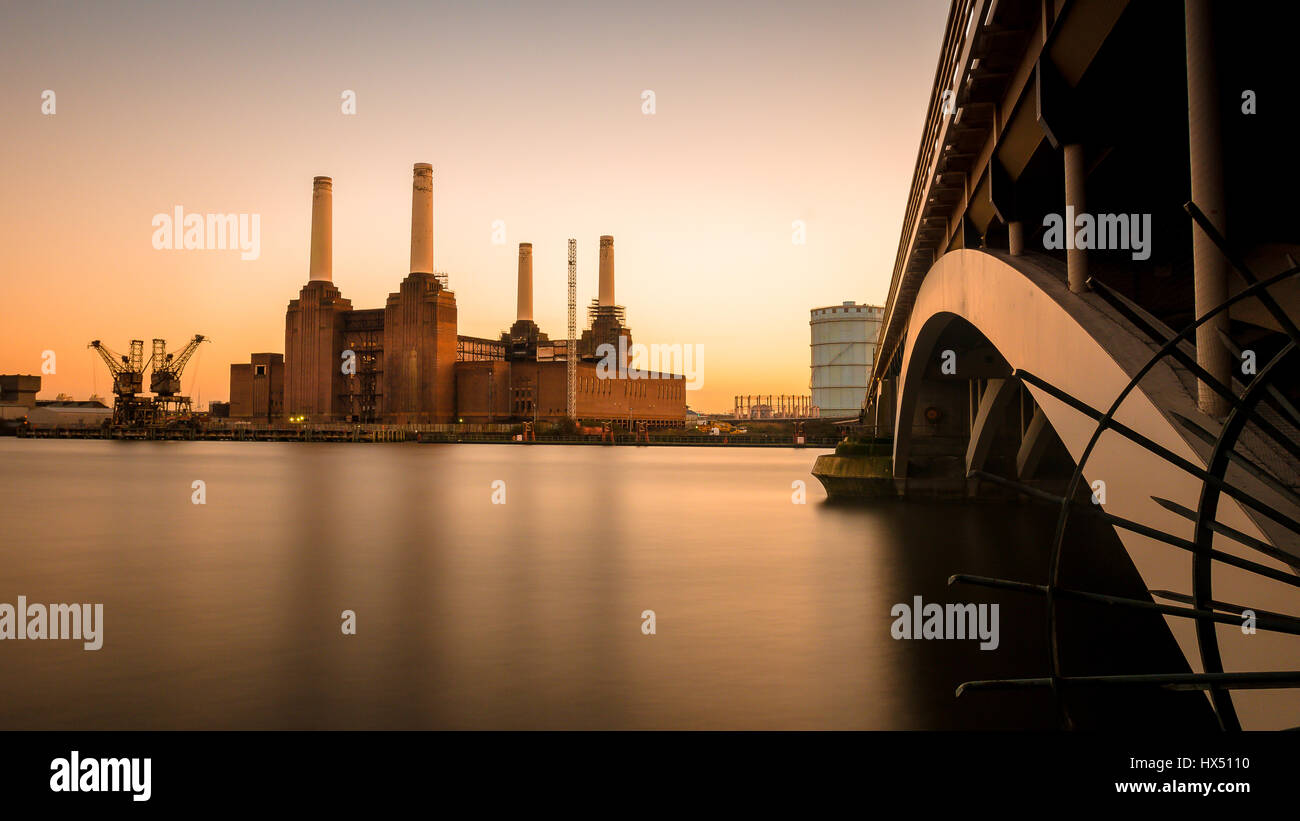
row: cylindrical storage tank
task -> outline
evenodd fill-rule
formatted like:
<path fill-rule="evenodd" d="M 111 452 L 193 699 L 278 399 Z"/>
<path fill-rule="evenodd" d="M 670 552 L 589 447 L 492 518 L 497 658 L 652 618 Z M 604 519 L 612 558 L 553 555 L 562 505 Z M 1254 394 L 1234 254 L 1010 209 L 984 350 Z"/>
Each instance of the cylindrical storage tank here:
<path fill-rule="evenodd" d="M 845 418 L 857 416 L 864 403 L 869 375 L 872 369 L 878 336 L 883 319 L 883 308 L 846 301 L 840 305 L 813 309 L 811 313 L 811 403 L 817 407 L 821 418 Z"/>

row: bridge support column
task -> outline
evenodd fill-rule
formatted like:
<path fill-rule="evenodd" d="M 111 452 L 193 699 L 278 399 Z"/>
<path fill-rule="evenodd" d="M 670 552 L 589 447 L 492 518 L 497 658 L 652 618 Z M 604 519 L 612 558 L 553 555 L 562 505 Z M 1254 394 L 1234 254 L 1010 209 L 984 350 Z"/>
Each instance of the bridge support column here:
<path fill-rule="evenodd" d="M 1082 144 L 1074 143 L 1064 145 L 1065 202 L 1067 213 L 1077 217 L 1086 212 L 1085 180 L 1086 174 L 1084 148 Z M 1086 291 L 1085 283 L 1088 276 L 1088 261 L 1086 249 L 1076 248 L 1073 236 L 1076 226 L 1067 218 L 1063 229 L 1068 233 L 1066 240 L 1067 256 L 1067 271 L 1069 287 L 1072 292 L 1079 293 Z"/>
<path fill-rule="evenodd" d="M 1185 10 L 1191 198 L 1221 234 L 1226 233 L 1226 222 L 1217 77 L 1212 38 L 1213 18 L 1210 0 L 1185 0 Z M 1198 225 L 1193 225 L 1194 309 L 1198 318 L 1228 299 L 1227 263 L 1213 242 Z M 1196 334 L 1197 363 L 1222 384 L 1230 385 L 1232 366 L 1230 353 L 1219 339 L 1219 332 L 1228 332 L 1229 317 L 1226 311 L 1198 327 Z M 1198 382 L 1198 405 L 1203 412 L 1220 418 L 1228 413 L 1228 402 L 1203 382 Z"/>
<path fill-rule="evenodd" d="M 1047 447 L 1052 438 L 1052 433 L 1045 413 L 1039 407 L 1035 407 L 1032 419 L 1024 434 L 1016 459 L 1017 477 L 1022 481 L 1034 478 Z"/>
<path fill-rule="evenodd" d="M 967 476 L 973 470 L 982 470 L 987 459 L 997 427 L 1002 418 L 1004 410 L 1017 395 L 1018 379 L 994 378 L 988 380 L 975 415 L 965 459 Z"/>
<path fill-rule="evenodd" d="M 1023 255 L 1024 243 L 1023 222 L 1019 220 L 1013 220 L 1007 224 L 1008 231 L 1009 253 L 1013 256 Z"/>

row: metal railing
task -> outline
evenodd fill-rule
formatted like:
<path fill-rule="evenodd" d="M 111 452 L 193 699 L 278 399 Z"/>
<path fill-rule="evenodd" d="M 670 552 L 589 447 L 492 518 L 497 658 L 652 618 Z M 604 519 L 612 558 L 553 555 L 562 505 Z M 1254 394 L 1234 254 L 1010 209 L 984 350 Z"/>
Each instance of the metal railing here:
<path fill-rule="evenodd" d="M 927 200 L 941 148 L 941 138 L 954 111 L 960 77 L 960 62 L 968 37 L 974 30 L 975 21 L 986 14 L 988 0 L 955 0 L 950 10 L 912 180 L 882 324 L 872 379 L 876 378 L 875 370 L 888 366 L 889 351 L 885 350 L 886 337 L 895 335 L 890 333 L 898 293 L 915 241 L 922 204 Z"/>

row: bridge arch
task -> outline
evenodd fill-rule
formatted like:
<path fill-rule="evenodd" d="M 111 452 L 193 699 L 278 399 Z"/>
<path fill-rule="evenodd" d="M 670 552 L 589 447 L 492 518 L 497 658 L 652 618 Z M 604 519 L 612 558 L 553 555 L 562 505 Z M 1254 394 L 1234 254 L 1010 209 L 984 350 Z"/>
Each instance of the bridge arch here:
<path fill-rule="evenodd" d="M 907 494 L 930 479 L 918 455 L 925 450 L 927 411 L 943 423 L 945 401 L 950 412 L 960 398 L 961 381 L 987 380 L 977 403 L 974 388 L 965 413 L 966 435 L 949 456 L 964 459 L 960 472 L 988 454 L 988 438 L 996 432 L 997 404 L 1006 402 L 1006 381 L 1017 371 L 1028 372 L 1095 408 L 1107 409 L 1154 350 L 1152 345 L 1096 295 L 1070 293 L 1061 263 L 1039 255 L 1014 256 L 996 251 L 960 249 L 941 256 L 924 276 L 912 307 L 895 390 L 894 425 L 894 470 L 900 492 Z M 1105 482 L 1104 511 L 1188 539 L 1194 525 L 1154 501 L 1159 496 L 1194 510 L 1202 482 L 1158 456 L 1110 431 L 1103 435 L 1085 465 L 1086 480 Z M 1197 411 L 1194 380 L 1162 360 L 1116 412 L 1116 420 L 1195 465 L 1206 465 L 1209 450 L 1177 422 L 1180 415 L 1214 431 L 1219 423 Z M 1094 421 L 1033 384 L 1023 382 L 1036 407 L 1013 463 L 1016 467 L 1036 461 L 1048 427 L 1077 463 L 1095 427 Z M 1188 585 L 1187 555 L 1140 534 L 1121 529 L 1117 532 L 1148 590 L 1185 590 Z M 1262 634 L 1223 646 L 1224 669 L 1282 670 L 1290 666 L 1300 649 L 1294 637 Z M 1224 601 L 1250 601 L 1276 612 L 1289 612 L 1295 607 L 1291 590 L 1230 566 L 1214 567 L 1214 591 Z M 1238 710 L 1246 727 L 1296 726 L 1300 721 L 1276 690 L 1238 693 Z M 1262 540 L 1271 541 L 1256 519 L 1234 502 L 1219 511 L 1218 522 Z M 1193 671 L 1201 671 L 1194 628 L 1187 620 L 1166 619 Z M 955 374 L 944 370 L 946 350 L 955 353 Z M 1286 571 L 1283 562 L 1261 561 Z M 1225 541 L 1225 552 L 1238 552 Z"/>

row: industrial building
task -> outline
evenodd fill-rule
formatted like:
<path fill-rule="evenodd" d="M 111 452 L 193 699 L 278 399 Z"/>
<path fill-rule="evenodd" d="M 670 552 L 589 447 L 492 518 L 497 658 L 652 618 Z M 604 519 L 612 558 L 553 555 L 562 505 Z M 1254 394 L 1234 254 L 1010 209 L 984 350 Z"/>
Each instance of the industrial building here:
<path fill-rule="evenodd" d="M 811 332 L 811 377 L 812 403 L 819 411 L 820 417 L 832 419 L 858 416 L 865 400 L 868 376 L 874 363 L 876 343 L 883 317 L 883 307 L 857 304 L 853 301 L 845 301 L 840 305 L 812 309 L 810 322 Z"/>
<path fill-rule="evenodd" d="M 819 417 L 820 412 L 809 395 L 737 395 L 733 397 L 733 416 L 737 419 L 767 420 L 774 419 L 806 419 Z"/>
<path fill-rule="evenodd" d="M 223 415 L 246 419 L 276 420 L 284 416 L 283 400 L 284 396 L 284 356 L 278 353 L 253 353 L 249 363 L 235 363 L 230 366 L 230 400 L 227 407 L 219 413 L 210 408 L 213 416 Z"/>
<path fill-rule="evenodd" d="M 588 309 L 589 327 L 575 340 L 552 340 L 533 320 L 533 244 L 519 244 L 516 320 L 496 339 L 457 335 L 457 303 L 446 274 L 435 272 L 433 262 L 433 168 L 428 163 L 414 165 L 411 219 L 410 271 L 382 308 L 355 309 L 332 279 L 332 179 L 314 178 L 309 279 L 286 309 L 284 360 L 273 354 L 253 354 L 249 364 L 231 365 L 231 418 L 273 421 L 280 418 L 313 423 L 346 422 L 416 425 L 466 422 L 558 421 L 569 417 L 570 356 L 577 358 L 573 374 L 574 418 L 609 420 L 619 425 L 681 426 L 685 417 L 685 380 L 679 375 L 652 373 L 637 379 L 609 377 L 596 366 L 604 345 L 632 344 L 624 307 L 615 303 L 613 236 L 599 238 L 599 296 Z"/>
<path fill-rule="evenodd" d="M 41 390 L 41 377 L 36 375 L 27 375 L 16 374 L 12 375 L 0 375 L 0 404 L 20 405 L 28 408 L 35 407 L 36 401 L 36 394 Z"/>
<path fill-rule="evenodd" d="M 39 400 L 35 398 L 41 389 L 41 377 L 36 375 L 0 375 L 0 432 L 11 433 L 19 426 L 25 424 L 30 428 L 45 429 L 59 428 L 66 429 L 100 427 L 112 417 L 112 410 L 95 396 L 87 400 L 74 400 L 62 393 L 54 400 Z"/>

